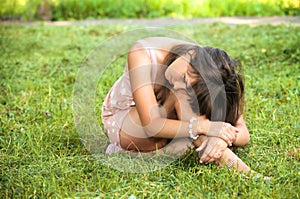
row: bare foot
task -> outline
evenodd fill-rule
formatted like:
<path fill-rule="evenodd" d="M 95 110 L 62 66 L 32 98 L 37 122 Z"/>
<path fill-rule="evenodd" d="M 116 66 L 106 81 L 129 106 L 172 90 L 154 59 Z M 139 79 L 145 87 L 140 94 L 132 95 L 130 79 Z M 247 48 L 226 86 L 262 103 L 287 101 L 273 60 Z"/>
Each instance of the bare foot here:
<path fill-rule="evenodd" d="M 263 175 L 252 170 L 251 170 L 249 166 L 245 163 L 235 154 L 229 149 L 226 149 L 223 154 L 221 158 L 221 161 L 217 163 L 220 166 L 226 166 L 229 168 L 233 168 L 239 172 L 242 173 L 249 175 L 253 178 L 257 178 L 255 179 L 261 178 L 268 181 L 272 179 L 271 178 Z"/>
<path fill-rule="evenodd" d="M 223 154 L 220 161 L 218 163 L 219 166 L 227 166 L 229 168 L 233 168 L 237 170 L 239 172 L 248 174 L 251 170 L 249 166 L 244 163 L 240 158 L 229 149 L 226 149 Z"/>

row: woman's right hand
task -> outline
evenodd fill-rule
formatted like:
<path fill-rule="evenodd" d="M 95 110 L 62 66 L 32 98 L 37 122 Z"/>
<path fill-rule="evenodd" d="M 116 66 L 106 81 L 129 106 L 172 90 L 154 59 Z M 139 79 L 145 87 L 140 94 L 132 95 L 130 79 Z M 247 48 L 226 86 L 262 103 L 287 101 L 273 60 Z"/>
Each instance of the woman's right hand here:
<path fill-rule="evenodd" d="M 227 149 L 227 144 L 223 139 L 216 137 L 206 137 L 204 141 L 201 144 L 195 151 L 201 153 L 200 158 L 200 163 L 205 163 L 207 164 L 213 162 L 219 162 L 221 157 L 222 157 L 223 152 Z"/>
<path fill-rule="evenodd" d="M 206 136 L 213 137 L 218 137 L 224 140 L 228 145 L 228 146 L 232 146 L 232 143 L 236 140 L 237 134 L 239 131 L 239 129 L 235 127 L 228 123 L 222 122 L 212 122 L 212 120 L 209 124 L 208 131 L 206 134 Z"/>

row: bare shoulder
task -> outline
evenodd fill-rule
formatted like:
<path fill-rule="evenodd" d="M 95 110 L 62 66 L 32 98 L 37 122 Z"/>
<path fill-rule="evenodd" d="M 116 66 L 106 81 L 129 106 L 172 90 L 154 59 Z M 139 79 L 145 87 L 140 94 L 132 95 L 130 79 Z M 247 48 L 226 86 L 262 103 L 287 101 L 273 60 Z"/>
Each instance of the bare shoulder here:
<path fill-rule="evenodd" d="M 154 50 L 156 57 L 158 63 L 163 63 L 163 61 L 165 57 L 170 51 L 173 47 L 178 45 L 183 44 L 197 45 L 197 44 L 190 42 L 172 38 L 166 37 L 148 37 L 139 40 L 131 47 L 131 51 L 145 51 L 146 49 L 150 49 Z"/>
<path fill-rule="evenodd" d="M 131 47 L 129 53 L 128 52 L 129 57 L 136 59 L 142 59 L 146 58 L 148 62 L 149 60 L 150 62 L 149 57 L 147 54 L 147 50 L 150 49 L 154 50 L 153 53 L 154 51 L 156 57 L 157 63 L 162 64 L 164 59 L 173 47 L 182 44 L 198 45 L 194 43 L 173 38 L 165 37 L 149 37 L 138 40 L 134 43 Z"/>

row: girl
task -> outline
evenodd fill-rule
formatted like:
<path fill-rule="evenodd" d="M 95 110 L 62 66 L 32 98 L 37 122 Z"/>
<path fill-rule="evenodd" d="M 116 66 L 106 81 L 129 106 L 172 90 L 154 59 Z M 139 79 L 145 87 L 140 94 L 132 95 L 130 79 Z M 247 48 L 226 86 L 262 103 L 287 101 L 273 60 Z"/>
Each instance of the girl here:
<path fill-rule="evenodd" d="M 110 153 L 121 151 L 129 151 L 145 153 L 162 149 L 171 153 L 182 154 L 190 148 L 196 146 L 200 156 L 200 163 L 209 163 L 214 162 L 222 166 L 234 167 L 239 171 L 248 173 L 251 169 L 228 148 L 232 146 L 245 146 L 249 141 L 249 134 L 242 115 L 244 84 L 240 74 L 236 72 L 238 64 L 228 56 L 226 52 L 217 48 L 205 47 L 192 43 L 165 37 L 152 37 L 137 41 L 131 48 L 128 54 L 126 67 L 124 73 L 112 87 L 103 103 L 102 114 L 104 129 L 111 143 L 105 152 Z"/>

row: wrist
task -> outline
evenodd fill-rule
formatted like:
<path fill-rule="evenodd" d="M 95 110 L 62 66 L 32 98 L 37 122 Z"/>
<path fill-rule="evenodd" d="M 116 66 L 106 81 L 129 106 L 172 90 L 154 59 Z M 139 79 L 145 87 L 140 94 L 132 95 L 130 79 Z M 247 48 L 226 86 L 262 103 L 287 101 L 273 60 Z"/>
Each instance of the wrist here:
<path fill-rule="evenodd" d="M 199 135 L 198 139 L 197 140 L 193 140 L 193 144 L 197 147 L 200 147 L 204 140 L 207 139 L 207 136 L 203 135 Z"/>
<path fill-rule="evenodd" d="M 210 120 L 205 118 L 198 117 L 197 130 L 197 134 L 200 135 L 206 135 L 208 134 L 208 130 L 210 125 Z"/>

